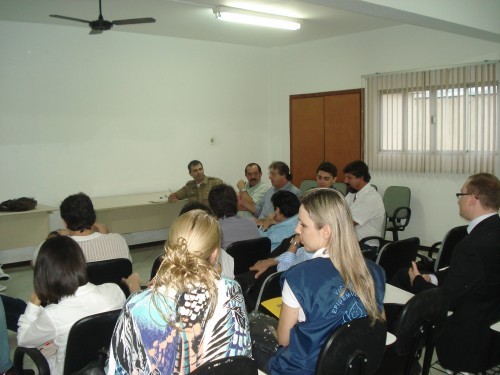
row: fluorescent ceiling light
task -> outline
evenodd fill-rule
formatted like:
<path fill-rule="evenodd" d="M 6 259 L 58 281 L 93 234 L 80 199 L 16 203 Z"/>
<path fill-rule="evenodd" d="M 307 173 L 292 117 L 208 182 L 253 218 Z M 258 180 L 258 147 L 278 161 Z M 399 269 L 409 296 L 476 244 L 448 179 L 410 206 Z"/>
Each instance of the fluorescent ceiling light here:
<path fill-rule="evenodd" d="M 231 22 L 241 23 L 261 26 L 292 30 L 298 30 L 301 26 L 301 20 L 290 18 L 288 17 L 252 11 L 223 6 L 218 6 L 213 8 L 213 12 L 218 19 Z"/>

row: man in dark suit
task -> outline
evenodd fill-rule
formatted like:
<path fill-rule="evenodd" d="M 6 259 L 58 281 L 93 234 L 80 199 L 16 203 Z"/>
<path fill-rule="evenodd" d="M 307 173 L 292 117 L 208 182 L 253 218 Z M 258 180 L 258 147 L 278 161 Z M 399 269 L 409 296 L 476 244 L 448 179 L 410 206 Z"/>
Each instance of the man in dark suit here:
<path fill-rule="evenodd" d="M 500 319 L 500 219 L 498 212 L 500 205 L 500 181 L 495 175 L 481 173 L 469 177 L 457 195 L 460 215 L 469 221 L 468 234 L 456 247 L 453 253 L 449 269 L 444 280 L 439 279 L 439 284 L 450 301 L 449 310 L 453 313 L 447 320 L 444 330 L 436 345 L 439 362 L 443 367 L 453 371 L 464 371 L 477 372 L 486 370 L 500 360 L 500 350 L 498 344 L 498 335 L 489 326 Z M 408 273 L 413 291 L 416 292 L 435 287 L 429 275 L 421 275 L 415 263 Z"/>

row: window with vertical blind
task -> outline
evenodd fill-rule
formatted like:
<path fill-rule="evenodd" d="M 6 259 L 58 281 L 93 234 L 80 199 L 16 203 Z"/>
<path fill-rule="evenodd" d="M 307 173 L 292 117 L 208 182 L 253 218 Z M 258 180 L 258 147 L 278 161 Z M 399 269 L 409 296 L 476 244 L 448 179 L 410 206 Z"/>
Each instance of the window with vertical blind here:
<path fill-rule="evenodd" d="M 499 147 L 499 103 L 497 70 L 499 65 L 496 61 L 432 70 L 388 73 L 366 76 L 366 160 L 371 169 L 390 171 L 415 172 L 440 172 L 463 173 L 494 172 L 495 160 Z"/>

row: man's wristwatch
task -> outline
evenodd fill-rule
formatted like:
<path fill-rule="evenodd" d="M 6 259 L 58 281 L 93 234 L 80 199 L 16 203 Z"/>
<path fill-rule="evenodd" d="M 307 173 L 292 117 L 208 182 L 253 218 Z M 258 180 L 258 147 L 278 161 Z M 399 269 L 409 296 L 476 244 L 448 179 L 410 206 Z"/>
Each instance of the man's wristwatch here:
<path fill-rule="evenodd" d="M 295 239 L 295 237 L 292 237 L 290 241 L 290 244 L 295 246 L 298 247 L 299 247 L 300 243 L 301 242 L 297 242 Z"/>

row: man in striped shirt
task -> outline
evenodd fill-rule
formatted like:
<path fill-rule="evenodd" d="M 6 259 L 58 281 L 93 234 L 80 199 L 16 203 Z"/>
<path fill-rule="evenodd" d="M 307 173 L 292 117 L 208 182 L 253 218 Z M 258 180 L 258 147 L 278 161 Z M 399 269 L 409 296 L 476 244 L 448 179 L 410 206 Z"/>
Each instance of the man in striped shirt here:
<path fill-rule="evenodd" d="M 60 205 L 60 214 L 65 224 L 66 228 L 50 233 L 53 235 L 62 235 L 69 236 L 79 244 L 82 249 L 87 262 L 93 262 L 112 259 L 123 258 L 132 260 L 128 246 L 125 240 L 120 234 L 114 233 L 110 233 L 104 225 L 95 222 L 96 214 L 91 200 L 85 193 L 78 193 L 67 197 Z M 38 254 L 38 248 L 35 252 L 33 259 L 34 264 Z"/>

